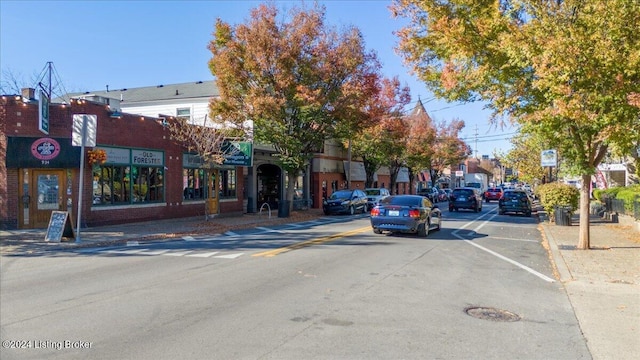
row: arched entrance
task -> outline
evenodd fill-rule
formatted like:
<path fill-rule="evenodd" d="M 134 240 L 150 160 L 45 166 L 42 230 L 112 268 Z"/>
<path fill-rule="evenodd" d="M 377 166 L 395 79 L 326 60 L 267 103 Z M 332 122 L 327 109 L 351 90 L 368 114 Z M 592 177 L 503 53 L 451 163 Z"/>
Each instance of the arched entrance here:
<path fill-rule="evenodd" d="M 277 209 L 280 200 L 282 195 L 282 171 L 278 166 L 271 164 L 262 164 L 257 167 L 257 208 L 259 212 L 264 203 L 268 204 L 272 210 Z"/>

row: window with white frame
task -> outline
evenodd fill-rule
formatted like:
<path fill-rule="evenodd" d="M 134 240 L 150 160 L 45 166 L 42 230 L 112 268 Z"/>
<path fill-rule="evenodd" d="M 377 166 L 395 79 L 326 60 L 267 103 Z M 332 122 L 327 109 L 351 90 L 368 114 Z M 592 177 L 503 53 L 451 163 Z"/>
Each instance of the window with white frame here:
<path fill-rule="evenodd" d="M 176 117 L 187 120 L 189 123 L 191 120 L 191 109 L 189 108 L 177 108 L 176 111 Z"/>

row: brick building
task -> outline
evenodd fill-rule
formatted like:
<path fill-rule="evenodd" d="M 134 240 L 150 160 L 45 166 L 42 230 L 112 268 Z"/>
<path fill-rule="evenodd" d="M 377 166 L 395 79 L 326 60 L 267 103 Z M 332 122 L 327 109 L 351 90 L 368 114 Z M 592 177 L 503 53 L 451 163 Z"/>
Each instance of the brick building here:
<path fill-rule="evenodd" d="M 243 212 L 243 184 L 242 167 L 227 166 L 205 169 L 193 154 L 186 153 L 181 145 L 172 141 L 164 119 L 123 113 L 111 109 L 109 105 L 86 100 L 74 99 L 68 104 L 50 104 L 48 111 L 48 133 L 41 129 L 39 101 L 34 99 L 34 89 L 25 89 L 21 96 L 1 96 L 0 102 L 0 229 L 46 228 L 52 211 L 68 211 L 73 219 L 77 219 L 78 199 L 82 198 L 81 218 L 83 226 L 90 226 L 204 215 L 208 212 L 223 215 L 238 214 Z M 73 146 L 74 115 L 96 115 L 95 147 L 85 147 L 82 196 L 79 196 L 80 184 L 81 146 Z M 211 191 L 212 187 L 220 191 Z"/>

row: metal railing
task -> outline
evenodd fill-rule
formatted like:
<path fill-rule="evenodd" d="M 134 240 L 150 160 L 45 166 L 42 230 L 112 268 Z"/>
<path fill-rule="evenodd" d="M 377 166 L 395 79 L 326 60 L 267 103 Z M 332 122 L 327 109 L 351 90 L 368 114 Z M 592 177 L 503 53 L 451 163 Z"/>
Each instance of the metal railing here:
<path fill-rule="evenodd" d="M 293 201 L 293 210 L 307 210 L 312 207 L 312 200 L 310 199 L 296 199 L 294 200 Z"/>
<path fill-rule="evenodd" d="M 625 200 L 604 197 L 605 209 L 609 212 L 613 212 L 630 216 L 633 216 L 635 220 L 640 220 L 640 196 L 636 196 L 632 202 L 631 207 L 625 206 Z"/>

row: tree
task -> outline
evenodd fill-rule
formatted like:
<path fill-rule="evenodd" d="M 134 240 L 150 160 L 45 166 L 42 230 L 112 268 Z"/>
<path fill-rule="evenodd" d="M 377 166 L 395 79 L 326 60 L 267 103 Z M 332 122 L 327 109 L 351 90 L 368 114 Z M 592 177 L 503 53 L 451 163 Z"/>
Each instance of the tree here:
<path fill-rule="evenodd" d="M 486 1 L 464 0 L 435 1 L 395 0 L 391 8 L 395 15 L 410 18 L 411 24 L 400 31 L 399 51 L 414 70 L 438 96 L 457 101 L 485 100 L 494 112 L 494 120 L 504 115 L 521 124 L 531 124 L 531 130 L 545 139 L 547 148 L 556 148 L 574 172 L 582 176 L 578 249 L 589 249 L 589 180 L 611 145 L 629 143 L 629 129 L 640 128 L 639 109 L 630 104 L 628 96 L 640 91 L 640 33 L 634 25 L 640 23 L 640 3 L 636 0 L 594 0 L 590 1 L 574 0 L 554 1 L 520 0 Z"/>
<path fill-rule="evenodd" d="M 276 150 L 280 165 L 289 174 L 286 197 L 291 208 L 296 176 L 304 170 L 315 152 L 321 149 L 324 141 L 337 136 L 338 132 L 357 127 L 363 116 L 364 101 L 375 88 L 378 64 L 375 54 L 365 51 L 362 35 L 356 28 L 349 27 L 340 32 L 325 25 L 325 8 L 317 5 L 309 11 L 294 7 L 287 18 L 279 15 L 276 6 L 263 4 L 252 10 L 247 24 L 232 26 L 218 19 L 209 48 L 212 54 L 209 66 L 220 92 L 220 97 L 210 101 L 210 113 L 214 119 L 230 122 L 242 127 L 252 123 L 255 141 L 273 145 Z M 347 121 L 349 126 L 342 126 Z"/>
<path fill-rule="evenodd" d="M 354 156 L 362 159 L 364 165 L 366 176 L 365 187 L 373 186 L 374 175 L 388 158 L 388 152 L 393 146 L 393 141 L 401 141 L 401 138 L 391 138 L 390 134 L 397 134 L 386 120 L 390 118 L 396 119 L 401 116 L 402 110 L 410 101 L 409 87 L 401 85 L 398 77 L 392 78 L 380 78 L 376 85 L 377 89 L 369 98 L 364 113 L 367 118 L 367 122 L 361 122 L 362 128 L 351 137 L 351 148 Z"/>
<path fill-rule="evenodd" d="M 545 168 L 541 167 L 541 154 L 543 150 L 546 150 L 543 145 L 545 140 L 539 136 L 522 131 L 511 138 L 512 147 L 503 160 L 506 166 L 517 169 L 519 179 L 525 182 L 532 184 L 543 179 L 548 179 L 548 175 Z"/>
<path fill-rule="evenodd" d="M 411 114 L 407 118 L 411 129 L 409 139 L 407 143 L 407 161 L 414 174 L 426 169 L 429 173 L 430 178 L 434 184 L 443 174 L 445 170 L 462 162 L 471 152 L 470 147 L 458 136 L 465 125 L 463 120 L 455 119 L 449 123 L 445 121 L 435 122 L 428 114 L 421 101 L 419 101 Z"/>

